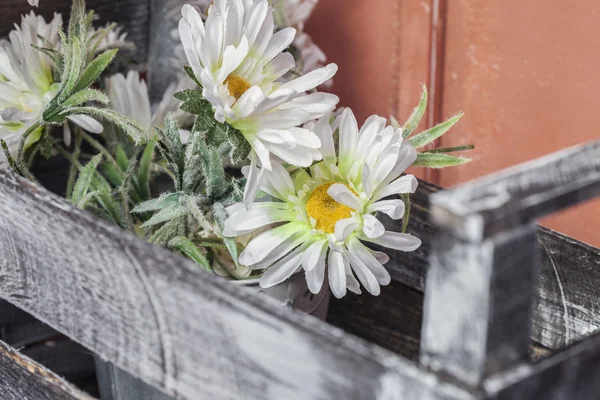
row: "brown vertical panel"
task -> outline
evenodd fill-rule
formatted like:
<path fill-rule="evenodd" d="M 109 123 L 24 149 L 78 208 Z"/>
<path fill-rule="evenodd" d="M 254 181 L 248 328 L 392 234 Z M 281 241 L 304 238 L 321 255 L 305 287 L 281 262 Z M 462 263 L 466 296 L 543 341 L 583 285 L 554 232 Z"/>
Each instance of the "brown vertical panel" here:
<path fill-rule="evenodd" d="M 476 158 L 475 164 L 442 171 L 442 186 L 449 186 L 600 136 L 596 127 L 600 124 L 600 54 L 600 26 L 597 22 L 600 15 L 600 3 L 596 0 L 582 0 L 575 2 L 540 0 L 521 1 L 457 0 L 448 3 L 446 52 L 444 82 L 443 117 L 449 117 L 461 108 L 467 113 L 455 131 L 444 138 L 444 146 L 472 143 L 478 148 L 470 154 Z M 600 235 L 595 227 L 600 223 L 600 202 L 596 201 L 545 221 L 550 227 L 600 247 Z"/>
<path fill-rule="evenodd" d="M 327 55 L 330 62 L 336 62 L 340 68 L 334 80 L 332 91 L 340 96 L 340 105 L 351 107 L 360 123 L 371 114 L 378 114 L 387 117 L 392 114 L 396 115 L 400 121 L 404 121 L 418 103 L 421 90 L 420 82 L 425 82 L 429 87 L 432 0 L 417 1 L 411 0 L 379 0 L 375 1 L 353 0 L 320 0 L 307 26 L 307 30 Z M 414 170 L 419 177 L 425 176 L 422 169 Z"/>

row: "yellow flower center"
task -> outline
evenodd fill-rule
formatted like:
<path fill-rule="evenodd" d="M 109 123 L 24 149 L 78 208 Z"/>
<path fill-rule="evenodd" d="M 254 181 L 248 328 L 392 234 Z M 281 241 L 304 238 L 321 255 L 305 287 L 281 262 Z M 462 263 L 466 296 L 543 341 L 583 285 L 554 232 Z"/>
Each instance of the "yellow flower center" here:
<path fill-rule="evenodd" d="M 231 95 L 237 100 L 248 90 L 253 86 L 247 81 L 243 78 L 237 75 L 230 75 L 226 78 L 225 82 Z"/>
<path fill-rule="evenodd" d="M 317 187 L 310 195 L 306 205 L 307 215 L 315 219 L 316 223 L 316 229 L 320 230 L 327 233 L 334 233 L 336 223 L 340 220 L 350 218 L 351 214 L 354 210 L 347 206 L 339 203 L 332 198 L 326 191 L 336 182 L 327 182 Z M 349 189 L 354 192 L 350 187 Z"/>

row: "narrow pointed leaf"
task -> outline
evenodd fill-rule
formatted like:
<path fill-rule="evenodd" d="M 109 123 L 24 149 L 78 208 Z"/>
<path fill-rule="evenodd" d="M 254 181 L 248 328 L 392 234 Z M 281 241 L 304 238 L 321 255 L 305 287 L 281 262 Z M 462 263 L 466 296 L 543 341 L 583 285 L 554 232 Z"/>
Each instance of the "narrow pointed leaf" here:
<path fill-rule="evenodd" d="M 421 133 L 409 139 L 409 143 L 416 148 L 420 148 L 432 142 L 440 137 L 450 130 L 460 119 L 464 114 L 460 113 L 455 116 L 433 127 L 428 130 Z"/>
<path fill-rule="evenodd" d="M 77 84 L 75 90 L 80 90 L 89 87 L 92 83 L 96 81 L 101 74 L 107 67 L 112 61 L 116 55 L 118 51 L 117 49 L 111 49 L 113 50 L 108 50 L 99 55 L 91 62 L 87 66 L 81 75 Z"/>
<path fill-rule="evenodd" d="M 441 153 L 419 153 L 417 159 L 413 165 L 414 166 L 433 168 L 439 169 L 449 167 L 461 165 L 468 163 L 473 160 L 469 158 L 459 157 L 453 156 Z"/>
<path fill-rule="evenodd" d="M 71 201 L 77 206 L 89 191 L 92 183 L 92 179 L 95 173 L 102 158 L 102 155 L 99 154 L 94 157 L 91 160 L 85 167 L 83 167 L 75 184 Z"/>
<path fill-rule="evenodd" d="M 168 246 L 172 248 L 176 249 L 189 258 L 193 260 L 207 271 L 212 272 L 212 269 L 208 260 L 204 254 L 192 241 L 187 238 L 183 236 L 178 236 L 169 241 Z"/>
<path fill-rule="evenodd" d="M 151 167 L 154 155 L 155 143 L 151 141 L 149 141 L 146 146 L 140 160 L 137 176 L 137 182 L 138 190 L 143 199 L 147 199 L 150 198 L 150 187 Z"/>
<path fill-rule="evenodd" d="M 162 209 L 151 217 L 151 218 L 142 225 L 142 227 L 148 227 L 152 226 L 185 216 L 189 214 L 188 208 L 183 205 L 179 203 L 174 203 Z"/>
<path fill-rule="evenodd" d="M 162 195 L 158 198 L 152 199 L 144 202 L 137 205 L 133 208 L 132 213 L 141 213 L 160 210 L 174 205 L 179 203 L 180 193 L 171 193 Z"/>
<path fill-rule="evenodd" d="M 423 90 L 420 101 L 417 107 L 413 111 L 407 122 L 403 125 L 403 137 L 405 138 L 409 136 L 417 127 L 421 121 L 424 115 L 427 106 L 428 98 L 428 94 L 426 86 L 422 84 Z"/>
<path fill-rule="evenodd" d="M 72 107 L 81 105 L 91 101 L 98 102 L 104 104 L 108 104 L 110 100 L 106 95 L 101 92 L 97 90 L 91 89 L 84 89 L 77 92 L 67 99 L 64 103 L 64 107 Z"/>

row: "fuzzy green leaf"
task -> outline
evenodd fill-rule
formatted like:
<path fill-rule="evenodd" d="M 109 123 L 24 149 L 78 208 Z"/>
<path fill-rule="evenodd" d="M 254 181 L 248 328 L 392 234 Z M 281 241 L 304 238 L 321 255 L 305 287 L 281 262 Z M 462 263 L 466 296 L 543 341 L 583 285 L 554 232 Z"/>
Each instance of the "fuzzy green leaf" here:
<path fill-rule="evenodd" d="M 193 260 L 207 271 L 212 272 L 212 269 L 208 260 L 201 250 L 189 239 L 183 236 L 177 236 L 169 241 L 168 246 L 172 248 L 176 249 L 189 258 Z"/>
<path fill-rule="evenodd" d="M 108 50 L 99 55 L 91 62 L 87 66 L 81 75 L 77 84 L 75 90 L 80 90 L 88 87 L 94 82 L 95 82 L 102 73 L 108 66 L 112 61 L 116 55 L 118 51 L 117 49 L 111 49 L 113 50 Z"/>
<path fill-rule="evenodd" d="M 161 227 L 155 231 L 153 235 L 147 240 L 151 243 L 167 246 L 168 242 L 173 238 L 179 235 L 179 232 L 183 231 L 182 227 L 185 223 L 183 218 L 179 218 L 170 221 L 166 223 Z"/>
<path fill-rule="evenodd" d="M 420 101 L 417 107 L 413 111 L 407 122 L 403 125 L 403 137 L 405 138 L 409 136 L 417 127 L 421 121 L 424 115 L 427 106 L 428 98 L 428 94 L 426 86 L 423 84 L 422 86 L 423 90 Z"/>
<path fill-rule="evenodd" d="M 225 223 L 229 216 L 227 212 L 225 207 L 220 203 L 215 203 L 212 207 L 213 217 L 222 231 L 224 228 Z M 239 257 L 239 252 L 237 242 L 235 238 L 222 238 L 233 260 L 236 267 L 239 267 L 238 259 Z"/>
<path fill-rule="evenodd" d="M 198 90 L 188 89 L 175 93 L 174 97 L 184 103 L 179 107 L 184 111 L 196 115 L 204 115 L 212 113 L 212 107 L 211 103 L 202 96 L 202 91 Z"/>
<path fill-rule="evenodd" d="M 98 154 L 92 158 L 90 162 L 83 167 L 75 184 L 71 200 L 73 204 L 79 207 L 81 202 L 89 191 L 92 183 L 92 179 L 95 173 L 102 158 L 102 155 Z"/>
<path fill-rule="evenodd" d="M 404 193 L 400 195 L 405 205 L 405 210 L 403 218 L 402 231 L 404 234 L 407 230 L 410 218 L 411 208 L 411 203 L 410 194 L 408 193 Z"/>
<path fill-rule="evenodd" d="M 184 65 L 184 70 L 190 79 L 192 79 L 200 88 L 204 87 L 195 75 L 191 67 L 186 65 L 185 67 Z"/>
<path fill-rule="evenodd" d="M 103 176 L 105 176 L 111 184 L 112 183 L 116 188 L 122 185 L 124 178 L 124 172 L 120 169 L 116 167 L 113 163 L 102 163 L 100 166 L 100 170 Z"/>
<path fill-rule="evenodd" d="M 68 107 L 80 106 L 81 105 L 91 101 L 98 102 L 104 104 L 108 104 L 110 100 L 105 94 L 97 90 L 91 89 L 84 89 L 77 92 L 67 99 L 63 104 L 63 106 Z"/>
<path fill-rule="evenodd" d="M 118 165 L 121 169 L 124 172 L 128 170 L 130 163 L 129 157 L 124 149 L 121 145 L 118 145 L 115 151 L 115 158 Z"/>
<path fill-rule="evenodd" d="M 138 190 L 143 199 L 147 199 L 150 198 L 150 189 L 151 167 L 154 156 L 155 142 L 149 141 L 146 146 L 142 154 L 137 174 L 137 182 Z"/>
<path fill-rule="evenodd" d="M 179 203 L 173 203 L 162 209 L 151 217 L 151 218 L 142 225 L 142 227 L 149 227 L 176 219 L 185 216 L 189 214 L 189 209 L 183 205 Z"/>
<path fill-rule="evenodd" d="M 416 148 L 420 148 L 432 142 L 446 133 L 457 123 L 464 114 L 460 113 L 455 116 L 451 118 L 446 121 L 439 124 L 409 139 L 409 143 Z"/>
<path fill-rule="evenodd" d="M 425 152 L 430 153 L 445 153 L 461 151 L 473 150 L 475 147 L 474 145 L 463 145 L 465 146 L 460 146 L 441 148 L 429 149 Z"/>
<path fill-rule="evenodd" d="M 170 112 L 165 119 L 165 128 L 162 134 L 162 141 L 166 147 L 166 151 L 169 161 L 175 165 L 178 179 L 181 179 L 181 175 L 185 167 L 185 156 L 184 147 L 181 141 L 178 124 Z"/>
<path fill-rule="evenodd" d="M 171 193 L 167 194 L 164 194 L 157 198 L 146 201 L 135 206 L 131 213 L 141 213 L 161 210 L 165 208 L 173 206 L 175 204 L 179 204 L 179 198 L 181 197 L 181 193 Z"/>
<path fill-rule="evenodd" d="M 131 119 L 120 114 L 115 111 L 108 109 L 98 108 L 89 106 L 87 107 L 73 107 L 67 108 L 61 111 L 60 114 L 63 118 L 52 122 L 62 123 L 63 119 L 70 115 L 81 114 L 88 115 L 102 119 L 114 124 L 121 129 L 137 143 L 141 141 L 142 136 L 147 134 L 144 129 L 136 122 Z"/>
<path fill-rule="evenodd" d="M 426 167 L 431 168 L 439 169 L 449 167 L 461 165 L 468 163 L 473 160 L 469 158 L 459 157 L 453 156 L 441 153 L 419 153 L 417 159 L 413 165 L 414 166 Z"/>

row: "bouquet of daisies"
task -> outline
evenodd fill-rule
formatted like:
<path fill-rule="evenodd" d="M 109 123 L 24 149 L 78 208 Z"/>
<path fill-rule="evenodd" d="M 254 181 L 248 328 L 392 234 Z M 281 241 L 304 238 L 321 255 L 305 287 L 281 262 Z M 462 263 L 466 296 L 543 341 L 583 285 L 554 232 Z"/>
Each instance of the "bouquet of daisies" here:
<path fill-rule="evenodd" d="M 351 109 L 337 109 L 338 97 L 316 88 L 328 89 L 337 70 L 302 29 L 317 0 L 214 0 L 182 5 L 177 33 L 180 43 L 173 65 L 173 75 L 178 77 L 158 104 L 150 104 L 148 89 L 136 66 L 118 58 L 134 48 L 118 25 L 94 27 L 95 13 L 86 11 L 84 0 L 74 0 L 69 25 L 65 27 L 59 14 L 49 22 L 31 12 L 0 44 L 0 140 L 3 150 L 0 163 L 33 181 L 37 179 L 29 168 L 37 157 L 61 157 L 69 163 L 66 197 L 76 206 L 90 211 L 151 242 L 162 245 L 195 261 L 202 269 L 233 279 L 259 278 L 264 289 L 282 283 L 296 273 L 304 273 L 309 290 L 317 294 L 328 284 L 334 296 L 342 297 L 349 291 L 361 294 L 361 287 L 375 296 L 392 279 L 384 266 L 390 257 L 373 247 L 413 252 L 422 242 L 407 232 L 411 195 L 419 184 L 414 176 L 403 174 L 411 166 L 440 168 L 463 164 L 471 160 L 447 154 L 473 146 L 436 149 L 425 147 L 447 132 L 461 118 L 460 114 L 422 133 L 414 134 L 427 105 L 427 91 L 405 125 L 373 114 L 359 126 Z M 394 220 L 403 220 L 396 232 L 387 230 L 380 218 L 383 214 Z"/>

